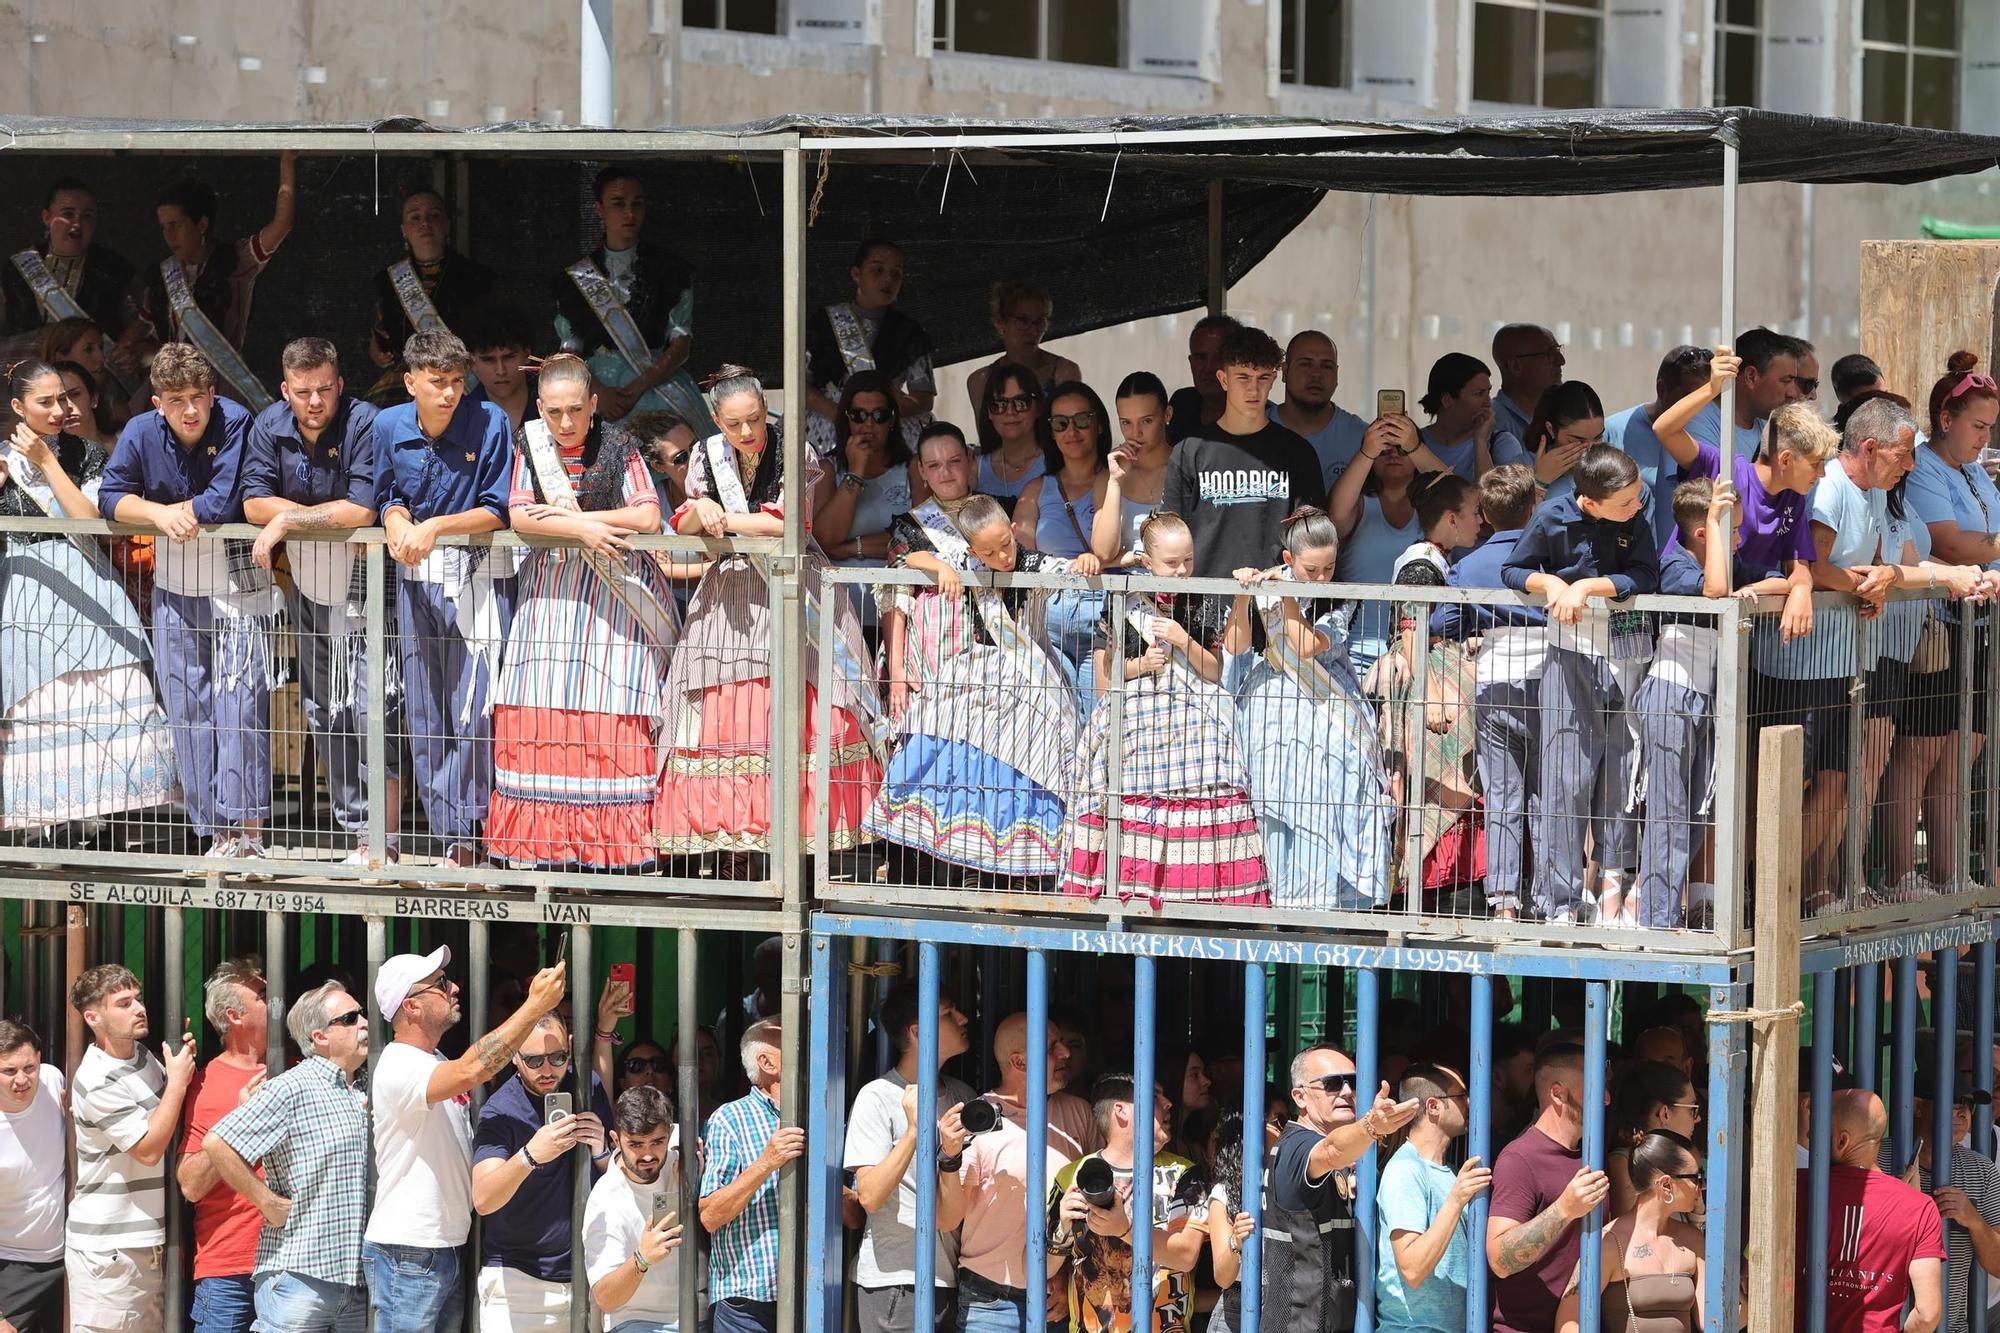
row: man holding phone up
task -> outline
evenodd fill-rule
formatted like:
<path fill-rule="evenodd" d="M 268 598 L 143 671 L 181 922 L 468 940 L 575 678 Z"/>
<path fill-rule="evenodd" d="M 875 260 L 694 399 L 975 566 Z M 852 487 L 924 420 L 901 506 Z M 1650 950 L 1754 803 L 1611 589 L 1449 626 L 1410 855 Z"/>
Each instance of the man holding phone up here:
<path fill-rule="evenodd" d="M 374 990 L 381 1013 L 391 1022 L 394 1040 L 381 1054 L 371 1078 L 378 1188 L 365 1233 L 363 1259 L 374 1312 L 373 1333 L 459 1333 L 464 1319 L 459 1253 L 469 1234 L 472 1209 L 470 1092 L 502 1069 L 566 992 L 566 968 L 561 962 L 536 974 L 524 1003 L 494 1031 L 473 1041 L 464 1056 L 449 1061 L 437 1052 L 438 1040 L 460 1020 L 459 987 L 446 976 L 449 948 L 441 947 L 429 955 L 404 954 L 389 958 L 375 975 Z"/>
<path fill-rule="evenodd" d="M 572 1040 L 559 1015 L 544 1014 L 513 1057 L 515 1075 L 492 1093 L 481 1110 L 473 1146 L 472 1205 L 486 1220 L 482 1235 L 482 1266 L 478 1281 L 478 1328 L 484 1333 L 563 1329 L 569 1326 L 574 1175 L 584 1148 L 596 1171 L 609 1162 L 606 1132 L 612 1109 L 600 1076 L 592 1072 L 590 1110 L 573 1113 Z"/>
<path fill-rule="evenodd" d="M 678 1138 L 672 1104 L 658 1088 L 645 1086 L 630 1088 L 618 1098 L 613 1142 L 616 1148 L 615 1169 L 607 1171 L 592 1190 L 585 1211 L 584 1256 L 593 1301 L 603 1316 L 606 1333 L 670 1333 L 679 1326 L 679 1285 L 675 1254 L 684 1238 L 676 1207 L 680 1191 Z"/>

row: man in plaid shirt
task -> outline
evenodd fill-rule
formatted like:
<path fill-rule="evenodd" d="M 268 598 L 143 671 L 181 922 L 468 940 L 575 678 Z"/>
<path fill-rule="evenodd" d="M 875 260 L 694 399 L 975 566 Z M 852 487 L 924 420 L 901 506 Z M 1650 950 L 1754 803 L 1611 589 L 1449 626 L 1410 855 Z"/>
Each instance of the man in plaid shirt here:
<path fill-rule="evenodd" d="M 367 1214 L 371 1146 L 368 1110 L 352 1079 L 368 1057 L 369 1032 L 365 1007 L 336 980 L 301 995 L 288 1014 L 287 1029 L 308 1059 L 268 1083 L 211 1130 L 202 1148 L 224 1182 L 252 1203 L 265 1218 L 254 1265 L 257 1326 L 303 1333 L 363 1333 L 368 1299 L 362 1265 L 362 1237 Z"/>
<path fill-rule="evenodd" d="M 740 1055 L 753 1087 L 747 1096 L 718 1107 L 707 1122 L 704 1135 L 704 1168 L 701 1182 L 700 1221 L 712 1237 L 710 1289 L 713 1333 L 775 1333 L 778 1260 L 778 1173 L 785 1164 L 803 1155 L 806 1131 L 799 1127 L 781 1127 L 777 1105 L 781 1070 L 780 1023 L 768 1019 L 753 1024 L 743 1035 Z"/>

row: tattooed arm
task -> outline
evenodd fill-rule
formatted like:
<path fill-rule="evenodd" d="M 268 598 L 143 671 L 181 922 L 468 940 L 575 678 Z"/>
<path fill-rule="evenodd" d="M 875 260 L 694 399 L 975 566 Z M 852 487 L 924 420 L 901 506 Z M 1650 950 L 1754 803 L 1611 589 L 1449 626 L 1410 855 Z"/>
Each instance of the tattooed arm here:
<path fill-rule="evenodd" d="M 1526 1223 L 1504 1216 L 1490 1217 L 1485 1244 L 1489 1266 L 1498 1277 L 1506 1278 L 1521 1273 L 1539 1261 L 1573 1223 L 1604 1202 L 1609 1186 L 1605 1173 L 1587 1167 L 1579 1170 L 1555 1201 Z"/>
<path fill-rule="evenodd" d="M 474 1041 L 461 1058 L 439 1064 L 430 1076 L 426 1091 L 428 1103 L 433 1104 L 468 1093 L 505 1068 L 512 1056 L 541 1019 L 555 1008 L 564 994 L 566 983 L 566 964 L 560 963 L 537 974 L 524 1004 L 496 1029 Z"/>

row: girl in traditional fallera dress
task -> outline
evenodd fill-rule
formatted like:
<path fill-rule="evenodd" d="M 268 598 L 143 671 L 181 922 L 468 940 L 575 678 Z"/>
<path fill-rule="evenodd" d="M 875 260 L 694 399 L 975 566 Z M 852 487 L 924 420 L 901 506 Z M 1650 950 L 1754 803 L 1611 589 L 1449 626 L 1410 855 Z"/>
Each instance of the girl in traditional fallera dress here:
<path fill-rule="evenodd" d="M 665 854 L 766 852 L 770 843 L 770 754 L 771 628 L 767 578 L 745 557 L 720 558 L 697 586 L 667 681 L 664 772 L 654 806 L 655 845 Z M 779 744 L 804 744 L 799 805 L 808 849 L 819 834 L 814 812 L 818 655 L 823 645 L 836 653 L 827 792 L 832 847 L 845 850 L 867 840 L 861 817 L 882 776 L 870 728 L 880 712 L 878 687 L 856 618 L 843 597 L 822 599 L 814 565 L 807 565 L 806 716 L 799 735 L 776 738 Z M 781 420 L 768 416 L 763 386 L 751 372 L 729 365 L 711 388 L 708 403 L 722 431 L 697 444 L 688 464 L 685 501 L 672 516 L 673 529 L 685 535 L 774 537 L 782 535 L 786 504 L 812 504 L 813 496 L 790 498 L 783 491 Z M 809 490 L 824 488 L 826 478 L 808 457 Z"/>
<path fill-rule="evenodd" d="M 622 537 L 660 531 L 660 501 L 634 435 L 598 419 L 589 368 L 567 353 L 545 361 L 538 378 L 537 413 L 518 433 L 509 509 L 513 528 L 524 535 L 577 537 L 584 549 L 546 548 L 531 552 L 521 576 L 521 594 L 496 692 L 494 735 L 496 778 L 487 831 L 493 855 L 515 865 L 635 868 L 652 862 L 651 813 L 657 777 L 655 729 L 664 710 L 664 679 L 680 627 L 671 587 L 652 553 L 632 553 Z"/>
<path fill-rule="evenodd" d="M 1316 602 L 1280 591 L 1291 585 L 1331 582 L 1337 562 L 1338 538 L 1332 519 L 1316 508 L 1302 507 L 1285 520 L 1281 568 L 1236 571 L 1236 578 L 1264 588 L 1261 596 L 1236 598 L 1225 637 L 1224 685 L 1237 699 L 1238 739 L 1245 757 L 1276 906 L 1320 910 L 1376 906 L 1386 901 L 1392 822 L 1374 714 L 1348 656 L 1343 620 L 1330 602 Z M 1255 649 L 1253 623 L 1264 626 L 1262 648 Z"/>
<path fill-rule="evenodd" d="M 805 393 L 807 441 L 821 458 L 834 455 L 839 447 L 833 423 L 845 382 L 850 374 L 866 370 L 879 371 L 893 386 L 905 443 L 913 447 L 924 426 L 930 423 L 935 400 L 931 339 L 920 323 L 896 306 L 903 283 L 903 250 L 892 241 L 877 239 L 863 242 L 855 252 L 849 272 L 854 294 L 852 299 L 814 309 L 806 329 L 809 383 Z"/>
<path fill-rule="evenodd" d="M 1106 884 L 1106 843 L 1111 709 L 1101 700 L 1087 725 L 1065 839 L 1063 892 L 1094 898 L 1111 889 L 1121 898 L 1261 904 L 1271 900 L 1261 837 L 1249 794 L 1250 776 L 1237 742 L 1234 701 L 1217 685 L 1221 674 L 1213 599 L 1181 594 L 1144 594 L 1133 597 L 1125 625 L 1122 777 L 1123 817 L 1116 884 Z M 1161 578 L 1186 578 L 1193 569 L 1193 538 L 1184 520 L 1169 511 L 1155 511 L 1140 528 L 1146 570 Z M 1120 599 L 1108 598 L 1102 642 L 1095 655 L 1098 678 L 1110 690 L 1112 623 Z"/>
<path fill-rule="evenodd" d="M 898 543 L 891 553 L 903 566 L 934 572 L 939 584 L 893 612 L 903 621 L 892 641 L 895 702 L 905 703 L 895 752 L 866 827 L 891 842 L 948 863 L 1001 877 L 1045 877 L 1054 875 L 1063 826 L 1066 770 L 1076 751 L 1080 727 L 1068 677 L 1042 633 L 1048 590 L 962 589 L 958 572 L 978 565 L 995 572 L 1096 572 L 1094 559 L 1058 560 L 1019 546 L 1000 503 L 984 495 L 957 502 L 972 478 L 972 457 L 955 428 L 938 425 L 921 442 L 933 496 L 899 524 Z"/>
<path fill-rule="evenodd" d="M 46 533 L 14 533 L 0 540 L 0 828 L 27 829 L 159 806 L 176 797 L 176 772 L 169 726 L 147 674 L 150 653 L 141 621 L 95 538 Z M 96 495 L 106 458 L 102 448 L 61 430 L 71 405 L 60 374 L 44 361 L 18 363 L 7 377 L 13 412 L 19 420 L 7 449 L 0 453 L 0 516 L 97 519 Z"/>

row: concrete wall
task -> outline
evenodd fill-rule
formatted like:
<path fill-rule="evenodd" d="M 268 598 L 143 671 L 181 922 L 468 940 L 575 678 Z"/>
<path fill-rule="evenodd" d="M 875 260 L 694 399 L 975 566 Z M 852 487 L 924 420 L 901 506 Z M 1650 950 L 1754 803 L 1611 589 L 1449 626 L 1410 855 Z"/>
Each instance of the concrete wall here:
<path fill-rule="evenodd" d="M 1621 405 L 1645 397 L 1662 347 L 1718 332 L 1719 194 L 1713 190 L 1546 201 L 1335 197 L 1231 294 L 1232 307 L 1284 336 L 1303 327 L 1328 328 L 1343 343 L 1344 400 L 1364 404 L 1375 386 L 1420 389 L 1427 365 L 1448 349 L 1484 354 L 1494 325 L 1512 319 L 1537 319 L 1565 333 L 1571 373 Z M 5 0 L 0 5 L 0 111 L 29 114 L 352 120 L 399 114 L 463 125 L 502 119 L 576 120 L 577 0 L 201 0 Z M 676 0 L 617 0 L 617 106 L 621 124 L 730 123 L 795 110 L 1020 116 L 1217 110 L 1326 115 L 1466 110 L 1470 0 L 1395 0 L 1428 4 L 1430 106 L 1386 105 L 1340 91 L 1272 88 L 1273 0 L 1216 0 L 1215 81 L 922 51 L 931 0 L 876 0 L 866 19 L 879 44 L 846 44 L 686 29 L 675 48 Z M 1926 209 L 1968 220 L 2000 219 L 1994 200 L 1965 187 L 1820 187 L 1809 208 L 1800 187 L 1751 187 L 1744 190 L 1739 320 L 1811 329 L 1826 362 L 1856 345 L 1859 241 L 1914 235 Z M 1180 382 L 1189 315 L 1076 338 L 1063 346 L 1101 386 L 1142 365 Z M 1666 0 L 1680 30 L 1682 102 L 1703 97 L 1709 0 Z M 1855 0 L 1806 0 L 1840 62 Z M 1853 81 L 1836 73 L 1826 79 L 1825 110 L 1846 112 Z M 1376 309 L 1364 308 L 1366 238 L 1374 232 Z M 947 374 L 944 402 L 961 412 L 962 380 Z"/>

